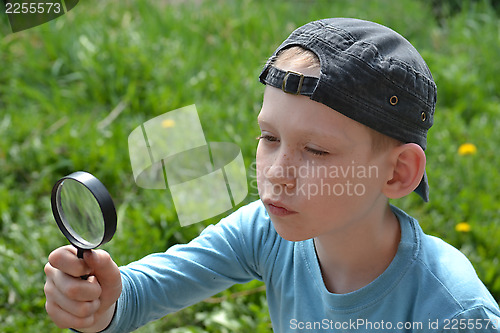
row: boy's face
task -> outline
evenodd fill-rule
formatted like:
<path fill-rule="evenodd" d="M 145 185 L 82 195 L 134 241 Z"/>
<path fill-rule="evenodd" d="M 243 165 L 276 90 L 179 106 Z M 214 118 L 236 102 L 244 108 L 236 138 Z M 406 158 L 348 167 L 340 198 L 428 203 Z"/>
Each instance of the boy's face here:
<path fill-rule="evenodd" d="M 365 126 L 329 108 L 306 97 L 287 94 L 276 88 L 266 86 L 262 108 L 258 118 L 261 134 L 257 150 L 257 178 L 259 195 L 264 203 L 276 230 L 283 238 L 294 241 L 303 240 L 330 233 L 341 232 L 363 220 L 369 219 L 374 209 L 382 204 L 386 205 L 387 199 L 381 192 L 383 184 L 389 179 L 389 166 L 388 151 L 373 154 L 370 133 Z"/>

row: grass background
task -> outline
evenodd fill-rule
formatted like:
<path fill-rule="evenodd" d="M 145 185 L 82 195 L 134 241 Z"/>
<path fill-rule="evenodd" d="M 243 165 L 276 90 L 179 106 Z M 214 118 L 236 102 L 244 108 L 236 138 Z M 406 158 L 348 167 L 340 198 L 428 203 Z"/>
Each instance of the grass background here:
<path fill-rule="evenodd" d="M 148 119 L 187 105 L 196 104 L 207 141 L 234 142 L 241 147 L 251 180 L 258 130 L 255 119 L 260 107 L 263 88 L 256 79 L 266 59 L 293 29 L 312 20 L 337 16 L 358 17 L 387 25 L 407 37 L 422 53 L 433 73 L 438 86 L 438 103 L 434 126 L 429 133 L 427 169 L 431 188 L 431 201 L 424 205 L 415 194 L 394 202 L 417 218 L 426 232 L 443 238 L 468 255 L 481 278 L 496 299 L 500 302 L 500 228 L 497 223 L 500 212 L 500 161 L 497 145 L 500 140 L 500 61 L 500 28 L 497 9 L 485 1 L 427 1 L 423 0 L 323 1 L 318 0 L 284 1 L 245 0 L 181 1 L 110 0 L 106 1 L 83 1 L 65 16 L 35 28 L 11 34 L 6 16 L 0 16 L 0 263 L 0 332 L 61 332 L 48 319 L 44 310 L 43 267 L 51 250 L 67 243 L 55 225 L 50 210 L 50 190 L 57 179 L 76 170 L 86 170 L 96 175 L 110 190 L 118 210 L 118 230 L 113 241 L 104 247 L 120 265 L 195 237 L 210 221 L 180 228 L 168 191 L 143 190 L 135 185 L 128 155 L 127 138 L 131 131 Z M 211 299 L 145 326 L 139 332 L 266 332 L 271 331 L 263 287 L 257 281 L 227 290 Z M 458 155 L 458 147 L 465 142 L 475 143 L 478 153 L 465 156 Z M 454 226 L 465 221 L 471 228 L 470 232 L 458 232 Z M 257 199 L 253 188 L 245 203 Z"/>

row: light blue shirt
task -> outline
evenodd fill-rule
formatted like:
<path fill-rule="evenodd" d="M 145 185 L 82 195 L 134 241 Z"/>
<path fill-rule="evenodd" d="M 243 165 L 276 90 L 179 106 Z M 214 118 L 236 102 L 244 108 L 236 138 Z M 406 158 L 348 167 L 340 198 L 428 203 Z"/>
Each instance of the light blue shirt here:
<path fill-rule="evenodd" d="M 500 311 L 498 305 L 476 274 L 471 264 L 461 252 L 439 239 L 423 233 L 417 221 L 399 209 L 392 207 L 401 224 L 401 239 L 396 256 L 384 273 L 365 287 L 347 294 L 331 294 L 324 285 L 313 241 L 290 242 L 280 237 L 275 230 L 265 209 L 259 200 L 240 209 L 217 224 L 206 228 L 199 236 L 187 244 L 173 246 L 164 253 L 153 254 L 121 268 L 123 287 L 114 319 L 105 332 L 129 332 L 151 321 L 205 299 L 235 284 L 257 279 L 265 282 L 271 319 L 274 332 L 500 332 Z"/>

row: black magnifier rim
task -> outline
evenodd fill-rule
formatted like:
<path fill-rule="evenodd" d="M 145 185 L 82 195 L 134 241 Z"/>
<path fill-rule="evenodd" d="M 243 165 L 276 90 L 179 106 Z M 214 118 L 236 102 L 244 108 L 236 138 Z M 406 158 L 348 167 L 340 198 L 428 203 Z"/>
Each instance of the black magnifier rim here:
<path fill-rule="evenodd" d="M 85 250 L 89 250 L 97 247 L 111 240 L 116 230 L 116 224 L 117 218 L 115 206 L 109 193 L 106 188 L 96 177 L 89 173 L 84 171 L 77 171 L 58 180 L 55 184 L 52 190 L 51 197 L 52 211 L 58 227 L 71 244 L 80 249 Z M 104 222 L 104 234 L 102 240 L 97 245 L 87 242 L 83 242 L 79 239 L 73 236 L 67 229 L 62 219 L 59 211 L 60 201 L 60 194 L 59 189 L 64 181 L 70 179 L 76 181 L 86 187 L 92 194 L 98 203 L 100 207 Z"/>

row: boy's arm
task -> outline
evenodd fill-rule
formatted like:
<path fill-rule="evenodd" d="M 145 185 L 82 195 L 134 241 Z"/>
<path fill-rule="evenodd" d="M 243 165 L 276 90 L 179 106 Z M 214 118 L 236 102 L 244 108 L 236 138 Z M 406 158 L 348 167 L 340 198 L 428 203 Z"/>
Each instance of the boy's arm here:
<path fill-rule="evenodd" d="M 117 311 L 114 319 L 106 332 L 129 332 L 149 322 L 203 300 L 237 283 L 244 283 L 254 279 L 261 279 L 258 259 L 263 251 L 262 246 L 266 241 L 266 225 L 257 223 L 259 213 L 252 209 L 249 214 L 237 212 L 224 219 L 216 225 L 207 227 L 200 235 L 187 244 L 173 246 L 163 253 L 156 253 L 121 268 L 123 291 L 117 303 Z"/>

